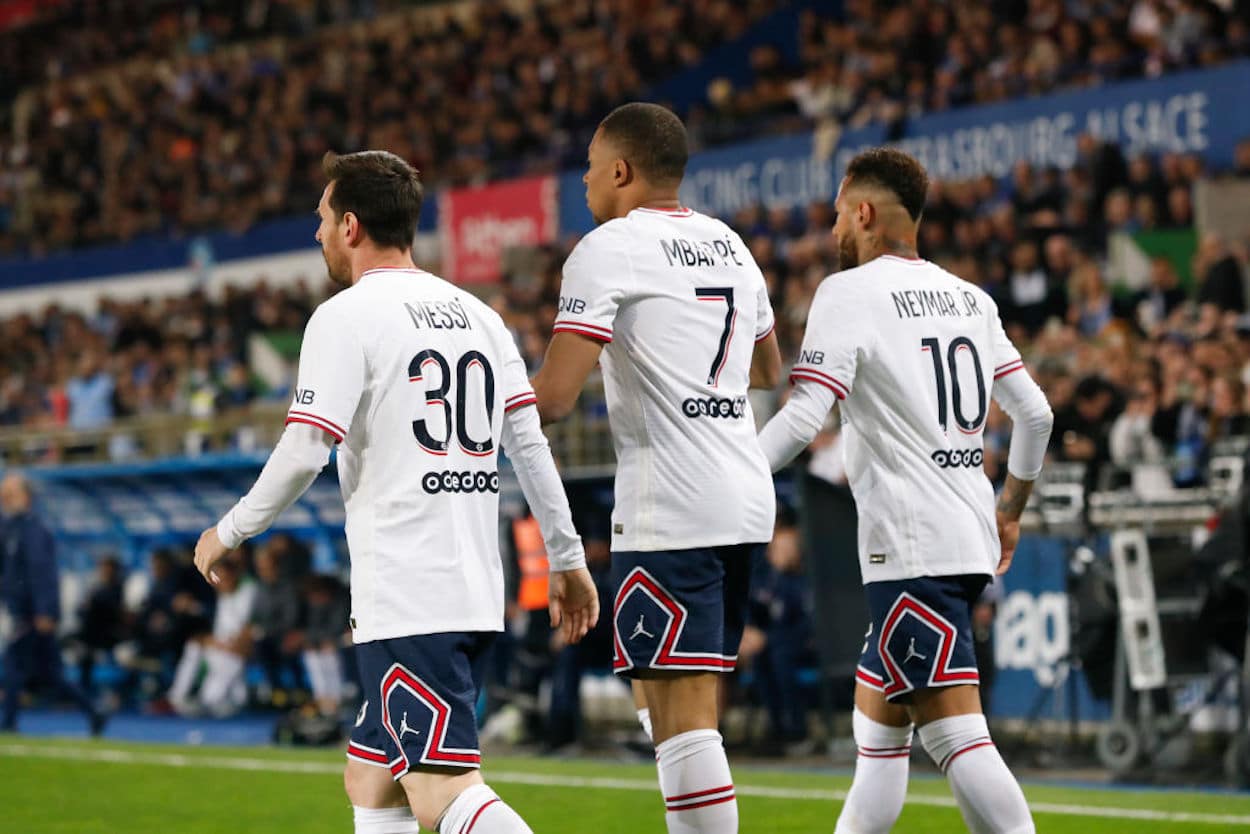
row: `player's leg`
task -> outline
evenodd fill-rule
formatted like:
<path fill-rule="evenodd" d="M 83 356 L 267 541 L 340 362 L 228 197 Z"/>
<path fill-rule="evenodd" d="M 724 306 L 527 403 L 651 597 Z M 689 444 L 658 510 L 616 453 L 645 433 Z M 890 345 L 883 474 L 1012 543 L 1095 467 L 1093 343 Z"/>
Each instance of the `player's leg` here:
<path fill-rule="evenodd" d="M 875 621 L 885 623 L 876 644 L 883 663 L 882 678 L 884 696 L 897 700 L 906 699 L 922 745 L 947 777 L 967 825 L 976 834 L 1029 834 L 1035 830 L 1023 793 L 993 744 L 981 706 L 971 622 L 971 608 L 985 586 L 987 576 L 949 576 L 905 580 L 895 583 L 871 583 L 866 587 Z M 893 599 L 883 622 L 875 618 L 879 608 L 873 596 Z M 889 592 L 881 595 L 876 585 Z"/>
<path fill-rule="evenodd" d="M 892 829 L 903 807 L 908 781 L 912 722 L 905 708 L 888 702 L 879 688 L 875 688 L 862 678 L 856 682 L 853 732 L 857 747 L 857 757 L 853 781 L 837 822 L 835 834 L 884 834 Z"/>
<path fill-rule="evenodd" d="M 615 670 L 641 679 L 653 732 L 661 790 L 665 798 L 667 827 L 670 834 L 732 833 L 738 830 L 738 812 L 731 773 L 718 727 L 720 676 L 733 668 L 743 624 L 752 564 L 762 553 L 762 546 L 744 546 L 640 553 L 620 552 L 613 554 L 613 572 L 618 590 L 614 606 Z"/>
<path fill-rule="evenodd" d="M 913 694 L 913 712 L 921 742 L 934 761 L 945 774 L 968 827 L 975 834 L 1032 834 L 1035 829 L 1023 792 L 993 743 L 981 707 L 979 688 L 973 684 L 939 689 L 920 690 Z"/>
<path fill-rule="evenodd" d="M 654 742 L 653 729 L 644 689 L 640 680 L 631 680 L 631 689 L 638 720 L 649 741 Z"/>
<path fill-rule="evenodd" d="M 405 791 L 392 775 L 391 762 L 400 762 L 400 756 L 384 727 L 380 711 L 379 686 L 375 671 L 359 657 L 362 647 L 357 646 L 359 676 L 364 697 L 347 745 L 347 763 L 344 773 L 344 788 L 353 809 L 354 834 L 418 834 L 420 827 L 411 809 Z"/>
<path fill-rule="evenodd" d="M 413 814 L 423 827 L 446 834 L 533 834 L 522 818 L 485 783 L 479 771 L 480 758 L 475 712 L 480 680 L 480 666 L 495 638 L 495 634 L 442 633 L 379 641 L 356 647 L 364 679 L 373 681 L 379 700 L 379 717 L 389 740 L 384 748 L 397 754 L 387 764 L 405 792 Z"/>
<path fill-rule="evenodd" d="M 344 773 L 344 784 L 346 793 L 353 808 L 354 834 L 418 834 L 420 827 L 409 806 L 407 796 L 403 788 L 393 780 L 388 767 L 360 760 L 350 755 Z"/>

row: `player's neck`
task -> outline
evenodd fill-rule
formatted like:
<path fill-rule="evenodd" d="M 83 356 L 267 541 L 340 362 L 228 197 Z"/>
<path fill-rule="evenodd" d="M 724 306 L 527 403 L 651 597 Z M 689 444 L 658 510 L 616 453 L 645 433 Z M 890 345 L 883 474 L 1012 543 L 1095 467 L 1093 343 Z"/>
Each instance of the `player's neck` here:
<path fill-rule="evenodd" d="M 658 210 L 673 210 L 682 208 L 681 201 L 676 191 L 672 192 L 653 193 L 645 195 L 638 200 L 627 202 L 621 215 L 624 216 L 635 209 L 640 208 Z"/>
<path fill-rule="evenodd" d="M 911 259 L 918 259 L 917 243 L 914 236 L 907 236 L 886 232 L 870 233 L 866 240 L 861 261 L 865 263 L 884 255 L 889 255 Z"/>
<path fill-rule="evenodd" d="M 352 284 L 356 284 L 367 271 L 383 269 L 411 269 L 416 268 L 412 256 L 411 250 L 402 250 L 395 247 L 385 249 L 372 249 L 358 253 L 352 264 Z"/>

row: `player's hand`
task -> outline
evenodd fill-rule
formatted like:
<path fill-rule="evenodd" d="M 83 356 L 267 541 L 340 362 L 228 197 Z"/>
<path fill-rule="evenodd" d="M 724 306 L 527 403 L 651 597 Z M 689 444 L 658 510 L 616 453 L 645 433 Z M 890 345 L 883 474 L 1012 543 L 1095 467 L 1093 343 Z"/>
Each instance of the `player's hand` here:
<path fill-rule="evenodd" d="M 219 578 L 213 568 L 229 551 L 220 540 L 215 525 L 204 530 L 195 546 L 194 563 L 201 574 L 213 585 L 219 584 Z"/>
<path fill-rule="evenodd" d="M 1001 512 L 996 512 L 998 533 L 1001 545 L 1001 556 L 995 573 L 1000 576 L 1006 573 L 1011 564 L 1020 534 L 1020 523 L 1018 518 L 1013 519 Z"/>
<path fill-rule="evenodd" d="M 584 567 L 573 570 L 551 572 L 549 580 L 549 611 L 552 627 L 561 628 L 565 640 L 570 644 L 578 642 L 599 620 L 599 597 L 589 571 Z"/>
<path fill-rule="evenodd" d="M 56 630 L 56 620 L 51 617 L 43 615 L 39 615 L 34 618 L 33 623 L 35 630 L 41 634 L 48 635 L 55 634 Z"/>

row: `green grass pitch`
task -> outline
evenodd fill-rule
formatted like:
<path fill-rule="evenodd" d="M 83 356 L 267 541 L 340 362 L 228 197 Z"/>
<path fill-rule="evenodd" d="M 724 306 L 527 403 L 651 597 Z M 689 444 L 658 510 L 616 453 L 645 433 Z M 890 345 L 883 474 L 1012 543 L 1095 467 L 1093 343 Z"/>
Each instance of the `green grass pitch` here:
<path fill-rule="evenodd" d="M 303 834 L 343 834 L 351 831 L 351 816 L 341 786 L 341 752 L 197 747 L 61 741 L 8 736 L 0 738 L 0 830 L 6 834 L 194 834 L 296 832 Z M 536 833 L 623 834 L 664 833 L 663 814 L 651 766 L 600 761 L 488 757 L 484 774 L 498 792 L 526 818 Z M 1170 791 L 1104 791 L 1039 784 L 1025 784 L 1040 832 L 1063 834 L 1222 832 L 1250 829 L 1250 795 Z M 831 833 L 849 777 L 844 774 L 736 766 L 742 834 Z M 964 831 L 944 782 L 923 776 L 912 781 L 906 808 L 895 831 L 904 834 Z"/>

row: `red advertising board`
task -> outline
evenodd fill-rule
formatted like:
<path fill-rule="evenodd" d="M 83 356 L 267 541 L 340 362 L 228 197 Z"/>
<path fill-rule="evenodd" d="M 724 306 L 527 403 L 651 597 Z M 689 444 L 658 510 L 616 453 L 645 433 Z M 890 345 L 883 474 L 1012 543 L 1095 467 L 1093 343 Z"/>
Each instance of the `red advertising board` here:
<path fill-rule="evenodd" d="M 508 248 L 555 241 L 558 233 L 557 180 L 554 176 L 540 176 L 499 182 L 477 187 L 444 191 L 440 199 L 439 220 L 442 239 L 444 277 L 459 284 L 496 283 L 502 277 L 501 255 Z"/>

